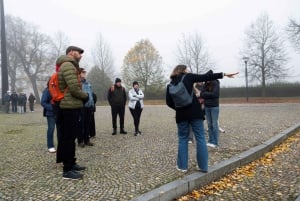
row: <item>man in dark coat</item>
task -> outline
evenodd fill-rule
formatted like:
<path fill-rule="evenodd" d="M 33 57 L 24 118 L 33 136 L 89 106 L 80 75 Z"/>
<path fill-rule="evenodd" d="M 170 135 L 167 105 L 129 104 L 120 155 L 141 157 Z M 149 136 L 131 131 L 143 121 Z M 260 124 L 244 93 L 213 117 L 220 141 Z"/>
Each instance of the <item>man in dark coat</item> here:
<path fill-rule="evenodd" d="M 119 115 L 120 123 L 120 133 L 123 134 L 127 134 L 127 133 L 124 129 L 124 122 L 125 110 L 126 100 L 127 98 L 125 89 L 121 84 L 121 80 L 120 78 L 116 78 L 115 83 L 108 91 L 108 100 L 111 107 L 112 121 L 113 131 L 112 135 L 116 135 L 117 129 L 117 115 Z"/>
<path fill-rule="evenodd" d="M 16 92 L 14 90 L 12 94 L 11 95 L 12 112 L 15 113 L 17 112 L 18 99 L 18 96 Z"/>

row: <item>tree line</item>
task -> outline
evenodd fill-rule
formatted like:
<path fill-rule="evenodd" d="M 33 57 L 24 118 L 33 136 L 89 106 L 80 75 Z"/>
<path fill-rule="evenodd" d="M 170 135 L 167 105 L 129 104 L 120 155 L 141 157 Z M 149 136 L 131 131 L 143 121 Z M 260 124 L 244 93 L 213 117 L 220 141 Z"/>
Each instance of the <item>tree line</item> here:
<path fill-rule="evenodd" d="M 17 17 L 6 15 L 6 40 L 8 63 L 8 67 L 9 87 L 11 91 L 21 92 L 31 88 L 38 102 L 40 102 L 40 93 L 46 85 L 47 80 L 54 71 L 55 61 L 58 56 L 65 53 L 66 47 L 70 45 L 70 40 L 67 35 L 59 31 L 53 36 L 41 33 L 38 26 L 31 24 Z M 246 56 L 250 59 L 247 62 L 249 71 L 248 74 L 251 81 L 259 82 L 261 86 L 261 95 L 266 96 L 265 90 L 268 83 L 284 80 L 289 75 L 287 66 L 288 56 L 286 50 L 286 44 L 287 40 L 292 43 L 296 51 L 300 52 L 300 23 L 294 19 L 290 19 L 288 25 L 282 29 L 276 28 L 275 24 L 269 17 L 267 13 L 262 13 L 254 22 L 249 25 L 244 34 L 244 40 L 239 55 L 241 59 Z M 149 39 L 140 39 L 127 53 L 124 57 L 122 67 L 118 70 L 121 72 L 122 80 L 126 87 L 131 87 L 131 83 L 135 80 L 139 82 L 145 93 L 155 97 L 160 97 L 165 90 L 168 79 L 165 72 L 168 68 L 164 63 L 162 57 L 156 49 Z M 100 33 L 97 37 L 93 49 L 89 52 L 92 52 L 93 61 L 90 61 L 90 70 L 87 77 L 97 95 L 99 100 L 106 100 L 106 94 L 109 87 L 113 84 L 117 71 L 114 65 L 113 54 L 109 45 Z M 210 69 L 215 69 L 216 65 L 209 53 L 200 33 L 196 32 L 194 33 L 183 33 L 177 44 L 174 57 L 177 63 L 186 64 L 192 73 L 204 73 Z M 282 31 L 288 37 L 282 37 Z"/>

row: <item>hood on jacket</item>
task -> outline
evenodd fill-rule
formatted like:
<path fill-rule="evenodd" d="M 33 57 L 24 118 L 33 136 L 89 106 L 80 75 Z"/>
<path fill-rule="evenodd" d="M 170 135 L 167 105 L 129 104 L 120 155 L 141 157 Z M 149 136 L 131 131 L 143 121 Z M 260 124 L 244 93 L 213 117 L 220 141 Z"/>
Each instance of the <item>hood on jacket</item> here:
<path fill-rule="evenodd" d="M 64 55 L 60 56 L 56 61 L 56 69 L 57 71 L 60 65 L 61 67 L 61 64 L 65 62 L 69 62 L 73 63 L 75 67 L 79 69 L 79 65 L 77 61 L 74 59 L 68 56 Z"/>

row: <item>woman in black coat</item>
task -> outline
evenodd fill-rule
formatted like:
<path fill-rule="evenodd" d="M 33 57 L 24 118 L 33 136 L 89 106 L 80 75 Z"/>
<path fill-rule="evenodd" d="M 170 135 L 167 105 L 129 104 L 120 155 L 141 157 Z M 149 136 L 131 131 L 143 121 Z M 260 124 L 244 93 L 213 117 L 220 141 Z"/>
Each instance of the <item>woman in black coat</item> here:
<path fill-rule="evenodd" d="M 193 84 L 197 82 L 202 82 L 219 79 L 223 78 L 224 76 L 231 77 L 239 73 L 215 73 L 197 74 L 193 74 L 188 72 L 187 66 L 183 65 L 177 65 L 170 76 L 171 83 L 175 85 L 179 83 L 184 75 L 186 75 L 182 81 L 188 91 L 193 97 L 192 103 L 184 107 L 176 108 L 174 103 L 173 98 L 169 92 L 170 85 L 167 86 L 166 99 L 166 103 L 168 106 L 176 111 L 176 120 L 178 131 L 178 144 L 177 167 L 176 165 L 177 170 L 183 172 L 187 172 L 188 168 L 188 150 L 189 130 L 190 125 L 194 133 L 196 141 L 196 151 L 198 167 L 201 172 L 208 172 L 208 153 L 206 145 L 205 134 L 203 122 L 204 118 L 202 110 L 199 102 L 194 94 L 192 94 Z"/>

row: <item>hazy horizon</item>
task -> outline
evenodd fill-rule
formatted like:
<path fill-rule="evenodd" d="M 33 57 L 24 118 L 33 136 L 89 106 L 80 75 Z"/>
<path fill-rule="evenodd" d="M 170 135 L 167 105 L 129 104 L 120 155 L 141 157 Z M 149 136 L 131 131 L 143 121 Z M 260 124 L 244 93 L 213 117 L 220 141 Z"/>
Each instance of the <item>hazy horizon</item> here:
<path fill-rule="evenodd" d="M 39 26 L 41 32 L 52 36 L 59 31 L 63 32 L 71 39 L 71 44 L 82 47 L 85 51 L 82 63 L 92 68 L 91 51 L 99 33 L 101 33 L 105 41 L 110 45 L 113 55 L 117 72 L 122 64 L 123 59 L 129 50 L 141 39 L 149 39 L 161 55 L 166 67 L 166 78 L 170 74 L 171 68 L 176 65 L 175 53 L 177 44 L 182 35 L 196 32 L 200 34 L 209 52 L 210 56 L 216 64 L 215 71 L 232 72 L 240 71 L 240 75 L 233 79 L 224 79 L 220 82 L 222 86 L 244 86 L 245 82 L 244 71 L 244 62 L 240 58 L 239 52 L 242 47 L 245 29 L 258 18 L 261 13 L 266 12 L 284 38 L 286 37 L 283 31 L 290 17 L 300 21 L 300 1 L 294 0 L 267 0 L 263 1 L 255 0 L 228 0 L 220 1 L 190 0 L 182 2 L 178 0 L 172 1 L 168 0 L 160 1 L 156 0 L 148 1 L 134 0 L 122 1 L 118 0 L 102 1 L 90 0 L 82 1 L 74 0 L 70 3 L 66 0 L 51 0 L 47 1 L 31 0 L 24 1 L 16 0 L 4 0 L 5 13 L 20 18 L 25 21 Z M 287 41 L 288 56 L 291 61 L 286 65 L 291 67 L 291 76 L 285 81 L 297 81 L 300 76 L 300 54 L 292 48 L 291 43 Z"/>

